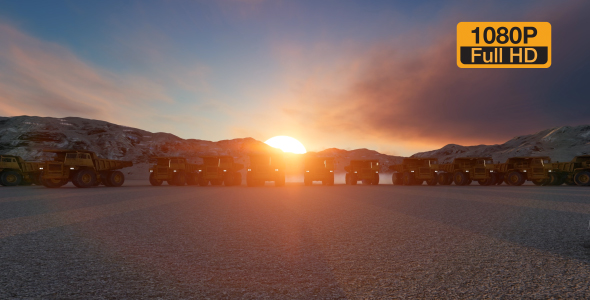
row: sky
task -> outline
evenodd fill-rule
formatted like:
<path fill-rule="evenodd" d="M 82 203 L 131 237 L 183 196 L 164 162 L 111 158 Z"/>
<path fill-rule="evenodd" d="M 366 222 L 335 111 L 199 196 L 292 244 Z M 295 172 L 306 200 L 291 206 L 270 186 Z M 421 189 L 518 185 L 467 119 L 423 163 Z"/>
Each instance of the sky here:
<path fill-rule="evenodd" d="M 344 149 L 366 148 L 393 155 L 406 155 L 439 148 L 447 144 L 473 145 L 502 143 L 514 137 L 558 126 L 590 124 L 588 88 L 590 80 L 590 24 L 585 20 L 590 12 L 590 2 L 575 0 L 551 1 L 350 1 L 346 0 L 284 1 L 265 0 L 167 1 L 66 1 L 0 0 L 0 116 L 18 116 L 81 117 L 102 120 L 155 132 L 169 132 L 181 137 L 216 141 L 249 136 L 262 141 L 277 135 L 292 136 L 303 143 L 310 152 L 334 147 Z M 550 22 L 552 26 L 552 66 L 547 69 L 459 69 L 456 63 L 456 27 L 458 22 L 529 21 Z"/>

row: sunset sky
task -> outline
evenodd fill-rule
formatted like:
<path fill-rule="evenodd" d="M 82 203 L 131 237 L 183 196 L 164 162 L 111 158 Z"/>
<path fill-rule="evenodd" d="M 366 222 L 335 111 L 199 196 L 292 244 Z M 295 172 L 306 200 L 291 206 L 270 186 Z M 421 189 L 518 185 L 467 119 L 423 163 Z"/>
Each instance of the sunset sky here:
<path fill-rule="evenodd" d="M 590 22 L 590 1 L 408 1 L 286 1 L 258 0 L 182 1 L 26 1 L 0 0 L 0 116 L 29 115 L 59 117 L 75 116 L 102 120 L 156 132 L 169 132 L 184 138 L 212 140 L 252 137 L 263 141 L 273 136 L 284 135 L 295 137 L 311 151 L 334 147 L 346 149 L 367 148 L 389 154 L 402 155 L 439 148 L 450 143 L 466 145 L 501 143 L 515 136 L 531 133 L 555 126 L 590 124 Z M 463 21 L 543 21 L 552 24 L 552 66 L 548 69 L 459 69 L 456 64 L 456 25 Z"/>

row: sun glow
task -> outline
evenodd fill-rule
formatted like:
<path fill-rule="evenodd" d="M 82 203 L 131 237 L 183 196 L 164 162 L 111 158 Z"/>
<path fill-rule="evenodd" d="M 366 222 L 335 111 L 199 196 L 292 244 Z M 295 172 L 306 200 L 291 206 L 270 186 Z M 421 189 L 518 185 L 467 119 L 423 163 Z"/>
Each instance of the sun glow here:
<path fill-rule="evenodd" d="M 286 136 L 276 136 L 269 139 L 265 142 L 269 146 L 280 149 L 285 152 L 288 152 L 298 154 L 303 154 L 307 152 L 303 144 L 294 138 Z"/>

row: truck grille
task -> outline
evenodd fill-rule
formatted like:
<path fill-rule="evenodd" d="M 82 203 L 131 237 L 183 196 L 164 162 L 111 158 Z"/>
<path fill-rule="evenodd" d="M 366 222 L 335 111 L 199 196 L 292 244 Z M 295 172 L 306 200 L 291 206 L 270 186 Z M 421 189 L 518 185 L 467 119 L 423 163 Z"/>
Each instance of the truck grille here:
<path fill-rule="evenodd" d="M 475 173 L 485 173 L 485 168 L 475 168 Z"/>
<path fill-rule="evenodd" d="M 157 170 L 158 173 L 167 173 L 168 169 L 169 168 L 163 167 L 159 167 Z"/>
<path fill-rule="evenodd" d="M 544 173 L 544 169 L 542 168 L 533 168 L 533 173 Z"/>
<path fill-rule="evenodd" d="M 423 174 L 426 173 L 430 173 L 430 168 L 426 168 L 422 167 L 423 168 L 419 168 L 419 172 Z"/>
<path fill-rule="evenodd" d="M 209 173 L 216 173 L 217 171 L 217 167 L 207 167 L 206 171 Z"/>
<path fill-rule="evenodd" d="M 52 171 L 56 172 L 54 171 L 60 172 L 62 170 L 61 165 L 62 164 L 49 164 L 47 169 L 51 172 Z"/>

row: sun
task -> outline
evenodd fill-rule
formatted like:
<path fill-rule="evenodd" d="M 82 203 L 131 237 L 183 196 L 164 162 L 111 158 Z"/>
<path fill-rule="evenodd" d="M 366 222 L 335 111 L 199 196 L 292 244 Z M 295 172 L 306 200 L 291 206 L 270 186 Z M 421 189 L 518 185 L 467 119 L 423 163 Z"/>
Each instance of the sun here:
<path fill-rule="evenodd" d="M 298 154 L 303 154 L 307 152 L 303 144 L 294 138 L 287 136 L 276 136 L 269 139 L 265 142 L 269 146 L 280 149 L 284 152 L 288 152 Z"/>

